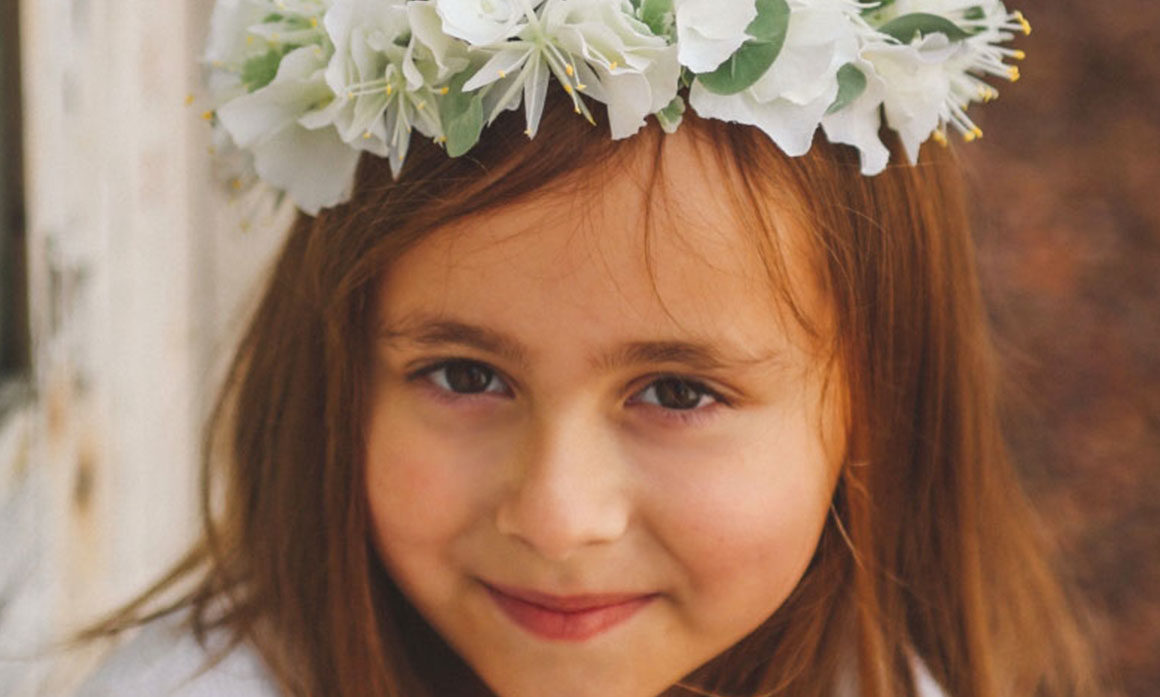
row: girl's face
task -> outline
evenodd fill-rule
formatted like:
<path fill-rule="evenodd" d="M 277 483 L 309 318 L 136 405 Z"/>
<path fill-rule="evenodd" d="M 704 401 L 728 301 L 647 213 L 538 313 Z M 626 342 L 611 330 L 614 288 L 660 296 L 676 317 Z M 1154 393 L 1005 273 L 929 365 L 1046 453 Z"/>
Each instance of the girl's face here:
<path fill-rule="evenodd" d="M 582 192 L 548 193 L 441 228 L 393 264 L 382 289 L 377 379 L 369 429 L 367 483 L 377 549 L 388 572 L 419 611 L 501 697 L 652 697 L 741 639 L 771 615 L 794 588 L 812 556 L 827 514 L 843 445 L 837 400 L 823 398 L 824 369 L 792 321 L 782 321 L 762 265 L 728 203 L 725 180 L 729 176 L 684 130 L 665 140 L 663 179 L 671 195 L 654 197 L 653 233 L 646 258 L 647 154 L 605 173 L 602 185 Z M 803 259 L 790 257 L 791 274 L 809 312 L 825 313 Z M 776 218 L 789 246 L 803 236 L 787 214 Z"/>

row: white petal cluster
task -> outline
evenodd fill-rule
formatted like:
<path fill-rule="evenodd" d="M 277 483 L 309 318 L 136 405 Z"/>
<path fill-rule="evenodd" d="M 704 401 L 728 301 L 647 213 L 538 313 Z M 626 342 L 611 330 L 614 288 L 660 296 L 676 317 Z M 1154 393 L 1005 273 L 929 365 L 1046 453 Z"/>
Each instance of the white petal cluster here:
<path fill-rule="evenodd" d="M 718 95 L 695 83 L 690 90 L 690 104 L 701 116 L 754 125 L 770 136 L 784 152 L 792 156 L 802 155 L 809 150 L 814 135 L 825 113 L 837 97 L 839 87 L 837 79 L 838 69 L 858 56 L 859 42 L 858 5 L 846 0 L 793 0 L 790 4 L 791 13 L 784 46 L 771 68 L 755 84 L 738 94 Z"/>
<path fill-rule="evenodd" d="M 975 0 L 895 0 L 872 13 L 873 20 L 879 27 L 906 15 L 920 12 L 943 17 L 970 34 L 957 41 L 943 34 L 930 34 L 902 42 L 887 42 L 881 37 L 867 44 L 862 51 L 871 79 L 882 91 L 881 99 L 887 123 L 899 134 L 911 163 L 917 162 L 920 146 L 931 137 L 945 143 L 947 126 L 952 127 L 969 141 L 982 137 L 982 132 L 964 112 L 972 102 L 989 101 L 998 96 L 998 92 L 980 78 L 990 75 L 1013 81 L 1019 78 L 1019 70 L 1004 61 L 1023 59 L 1022 51 L 1003 47 L 1018 33 L 1030 33 L 1030 26 L 1019 12 L 1010 13 L 999 1 L 979 2 Z"/>
<path fill-rule="evenodd" d="M 897 131 L 911 162 L 927 139 L 943 140 L 949 126 L 971 141 L 982 133 L 964 111 L 971 102 L 992 100 L 998 93 L 982 78 L 992 76 L 1015 80 L 1019 72 L 1007 62 L 1023 54 L 1004 45 L 1030 28 L 1020 14 L 1008 12 L 1000 0 L 664 0 L 217 0 L 205 55 L 214 102 L 213 119 L 230 143 L 251 155 L 257 176 L 287 193 L 309 214 L 349 199 L 357 160 L 364 151 L 388 159 L 396 176 L 401 173 L 413 132 L 447 145 L 450 154 L 466 153 L 498 114 L 523 107 L 527 136 L 536 137 L 548 89 L 554 80 L 571 97 L 576 111 L 591 120 L 589 100 L 606 104 L 612 138 L 633 136 L 652 114 L 670 131 L 679 125 L 685 97 L 699 116 L 754 125 L 792 157 L 806 153 L 820 127 L 831 141 L 857 147 L 865 174 L 881 172 L 890 156 L 880 137 L 883 125 Z"/>

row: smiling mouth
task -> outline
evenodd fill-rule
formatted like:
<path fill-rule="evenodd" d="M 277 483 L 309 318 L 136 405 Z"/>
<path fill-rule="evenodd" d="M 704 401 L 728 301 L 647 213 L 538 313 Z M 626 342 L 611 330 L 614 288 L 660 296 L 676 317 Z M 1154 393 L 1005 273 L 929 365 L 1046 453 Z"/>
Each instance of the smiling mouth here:
<path fill-rule="evenodd" d="M 520 627 L 541 638 L 560 641 L 583 641 L 603 633 L 627 620 L 657 598 L 659 594 L 598 594 L 558 596 L 517 588 L 497 586 L 483 583 L 490 597 L 504 614 Z"/>

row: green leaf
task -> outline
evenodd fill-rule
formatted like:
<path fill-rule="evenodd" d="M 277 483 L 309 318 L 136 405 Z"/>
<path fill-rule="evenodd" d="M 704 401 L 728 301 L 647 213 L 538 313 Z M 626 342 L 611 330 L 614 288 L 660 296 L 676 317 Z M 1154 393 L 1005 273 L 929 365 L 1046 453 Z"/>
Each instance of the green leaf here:
<path fill-rule="evenodd" d="M 867 86 L 867 79 L 864 73 L 852 63 L 847 63 L 838 70 L 837 77 L 839 88 L 836 98 L 826 111 L 827 115 L 840 111 L 857 99 L 865 90 Z"/>
<path fill-rule="evenodd" d="M 254 92 L 270 84 L 275 78 L 281 61 L 287 52 L 286 47 L 271 48 L 265 53 L 248 59 L 243 65 L 241 73 L 241 81 L 248 92 Z"/>
<path fill-rule="evenodd" d="M 478 142 L 484 124 L 482 98 L 478 92 L 464 93 L 461 88 L 473 71 L 467 70 L 455 76 L 448 86 L 449 92 L 441 98 L 439 107 L 448 156 L 457 157 L 466 153 Z"/>
<path fill-rule="evenodd" d="M 673 0 L 642 0 L 639 12 L 639 17 L 650 29 L 655 36 L 666 36 L 670 34 L 674 23 Z"/>
<path fill-rule="evenodd" d="M 963 17 L 968 20 L 975 21 L 984 19 L 986 15 L 984 9 L 980 6 L 975 6 L 967 9 L 964 13 Z"/>
<path fill-rule="evenodd" d="M 787 0 L 757 0 L 757 15 L 747 28 L 750 38 L 728 59 L 712 72 L 698 74 L 698 80 L 709 91 L 723 95 L 734 94 L 747 88 L 759 80 L 776 60 L 784 44 L 790 16 L 790 10 Z"/>
<path fill-rule="evenodd" d="M 916 38 L 935 33 L 941 33 L 945 35 L 952 41 L 958 41 L 968 38 L 970 34 L 949 20 L 941 16 L 927 13 L 912 13 L 898 17 L 879 28 L 878 31 L 894 38 L 903 44 L 908 44 Z"/>

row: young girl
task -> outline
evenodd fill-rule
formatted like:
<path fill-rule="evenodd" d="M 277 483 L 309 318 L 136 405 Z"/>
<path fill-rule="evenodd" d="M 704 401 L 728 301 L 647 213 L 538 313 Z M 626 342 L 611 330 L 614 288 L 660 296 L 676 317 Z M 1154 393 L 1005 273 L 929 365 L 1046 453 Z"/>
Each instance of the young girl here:
<path fill-rule="evenodd" d="M 994 369 L 953 152 L 926 147 L 917 165 L 884 165 L 917 154 L 919 141 L 890 72 L 907 50 L 938 69 L 977 48 L 994 6 L 942 1 L 885 3 L 876 10 L 843 2 L 667 3 L 653 26 L 654 4 L 593 3 L 596 19 L 575 18 L 565 0 L 520 5 L 435 2 L 221 2 L 210 50 L 228 94 L 216 116 L 231 140 L 253 152 L 258 175 L 287 190 L 304 211 L 292 228 L 229 374 L 207 441 L 205 540 L 154 590 L 96 631 L 147 626 L 82 689 L 82 694 L 584 697 L 727 695 L 990 697 L 1095 694 L 1078 632 L 1033 533 L 1033 524 L 1004 451 L 996 415 Z M 818 40 L 823 20 L 884 37 L 879 44 Z M 952 98 L 971 74 L 960 72 L 935 121 L 976 132 Z M 766 100 L 762 81 L 728 84 L 757 60 L 772 81 L 801 82 Z M 809 79 L 805 58 L 822 45 L 828 69 Z M 878 130 L 880 106 L 899 135 Z M 820 122 L 830 138 L 809 144 Z M 544 89 L 549 71 L 565 88 Z"/>

